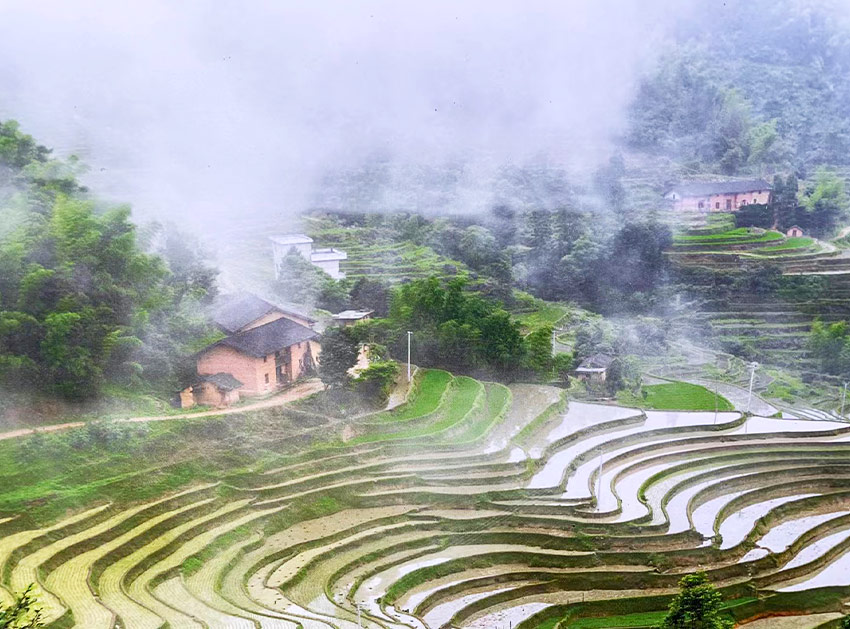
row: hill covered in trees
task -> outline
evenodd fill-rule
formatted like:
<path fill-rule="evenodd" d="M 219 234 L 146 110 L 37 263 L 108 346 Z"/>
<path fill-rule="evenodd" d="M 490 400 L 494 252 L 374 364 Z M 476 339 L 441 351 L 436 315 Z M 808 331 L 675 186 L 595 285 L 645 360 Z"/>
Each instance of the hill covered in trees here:
<path fill-rule="evenodd" d="M 0 125 L 0 293 L 0 384 L 18 390 L 52 391 L 66 398 L 81 399 L 95 396 L 106 383 L 166 388 L 176 385 L 181 367 L 180 356 L 210 332 L 200 307 L 215 295 L 215 271 L 206 265 L 197 249 L 174 232 L 155 226 L 141 233 L 131 220 L 129 207 L 102 203 L 78 183 L 76 176 L 82 167 L 73 159 L 65 161 L 52 158 L 51 151 L 20 131 L 16 123 L 9 121 Z"/>
<path fill-rule="evenodd" d="M 810 172 L 818 165 L 848 165 L 850 156 L 850 15 L 836 1 L 756 0 L 719 6 L 703 3 L 679 26 L 674 43 L 664 52 L 656 68 L 643 79 L 630 110 L 630 125 L 626 140 L 630 147 L 669 157 L 682 164 L 688 172 L 721 172 L 728 175 L 769 173 L 789 169 Z"/>

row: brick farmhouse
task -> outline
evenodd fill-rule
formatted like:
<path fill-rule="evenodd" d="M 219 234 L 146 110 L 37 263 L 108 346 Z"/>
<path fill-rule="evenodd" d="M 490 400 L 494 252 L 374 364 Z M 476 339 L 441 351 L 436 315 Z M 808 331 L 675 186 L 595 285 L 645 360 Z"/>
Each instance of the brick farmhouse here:
<path fill-rule="evenodd" d="M 225 406 L 239 400 L 241 396 L 261 395 L 291 383 L 301 377 L 313 373 L 320 348 L 317 341 L 318 335 L 312 327 L 317 321 L 307 316 L 249 294 L 229 300 L 214 313 L 214 321 L 226 336 L 196 354 L 198 382 L 180 394 L 182 407 L 198 404 Z"/>
<path fill-rule="evenodd" d="M 733 212 L 749 204 L 766 204 L 770 202 L 771 185 L 763 179 L 717 182 L 696 182 L 682 183 L 671 188 L 664 196 L 672 202 L 674 210 L 686 212 Z"/>

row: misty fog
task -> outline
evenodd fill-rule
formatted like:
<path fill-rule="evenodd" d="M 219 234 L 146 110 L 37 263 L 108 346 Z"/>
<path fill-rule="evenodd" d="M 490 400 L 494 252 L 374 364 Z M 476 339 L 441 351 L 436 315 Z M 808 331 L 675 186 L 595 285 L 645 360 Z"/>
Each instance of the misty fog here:
<path fill-rule="evenodd" d="M 53 2 L 7 1 L 0 4 L 0 118 L 14 118 L 60 156 L 76 154 L 90 167 L 82 180 L 110 199 L 131 203 L 140 219 L 171 217 L 210 233 L 248 215 L 283 219 L 314 205 L 346 206 L 346 189 L 326 195 L 326 184 L 347 171 L 370 167 L 380 170 L 380 186 L 372 194 L 371 209 L 408 209 L 460 212 L 489 208 L 506 166 L 518 165 L 586 172 L 608 157 L 610 142 L 621 130 L 626 106 L 642 68 L 652 61 L 676 21 L 687 15 L 689 3 L 677 3 L 676 9 L 638 0 L 585 1 L 523 4 L 501 2 L 353 3 L 216 2 Z"/>

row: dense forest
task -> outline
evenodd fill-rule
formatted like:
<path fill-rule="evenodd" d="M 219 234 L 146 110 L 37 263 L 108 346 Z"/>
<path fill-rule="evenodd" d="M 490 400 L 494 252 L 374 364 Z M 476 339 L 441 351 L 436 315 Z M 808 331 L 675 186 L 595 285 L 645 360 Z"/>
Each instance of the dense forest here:
<path fill-rule="evenodd" d="M 211 332 L 201 309 L 216 294 L 215 270 L 209 267 L 199 249 L 175 231 L 155 225 L 141 233 L 130 220 L 130 208 L 102 203 L 77 182 L 78 163 L 53 159 L 51 151 L 20 131 L 14 121 L 0 124 L 0 213 L 5 217 L 0 228 L 0 382 L 15 389 L 47 390 L 75 400 L 96 396 L 105 384 L 168 388 L 177 386 L 186 352 Z"/>
<path fill-rule="evenodd" d="M 727 174 L 765 174 L 792 169 L 805 176 L 819 165 L 846 165 L 850 159 L 850 24 L 850 17 L 834 2 L 812 2 L 757 0 L 750 2 L 736 2 L 728 9 L 711 4 L 698 4 L 696 14 L 681 23 L 674 43 L 662 56 L 657 67 L 642 82 L 630 111 L 630 127 L 626 138 L 631 148 L 673 158 L 689 173 L 716 172 Z"/>

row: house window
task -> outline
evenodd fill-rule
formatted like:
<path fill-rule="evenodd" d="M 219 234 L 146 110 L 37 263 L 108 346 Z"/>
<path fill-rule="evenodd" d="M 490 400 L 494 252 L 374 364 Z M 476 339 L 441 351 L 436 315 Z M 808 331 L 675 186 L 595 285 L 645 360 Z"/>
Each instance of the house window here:
<path fill-rule="evenodd" d="M 717 201 L 715 207 L 716 209 L 720 209 L 720 203 L 721 202 Z"/>
<path fill-rule="evenodd" d="M 267 356 L 263 356 L 263 362 L 266 363 L 267 361 Z"/>
<path fill-rule="evenodd" d="M 699 201 L 698 203 L 698 207 L 699 209 L 703 209 L 704 207 L 704 203 L 703 201 Z"/>
<path fill-rule="evenodd" d="M 730 199 L 726 199 L 726 208 L 727 210 L 731 210 L 732 208 L 732 200 Z"/>
<path fill-rule="evenodd" d="M 744 198 L 741 202 L 741 206 L 746 206 L 747 204 L 747 202 Z"/>
<path fill-rule="evenodd" d="M 267 372 L 264 376 L 264 378 L 265 384 L 269 384 L 270 380 L 269 375 Z"/>
<path fill-rule="evenodd" d="M 753 204 L 757 204 L 757 199 L 754 198 L 752 202 Z"/>

